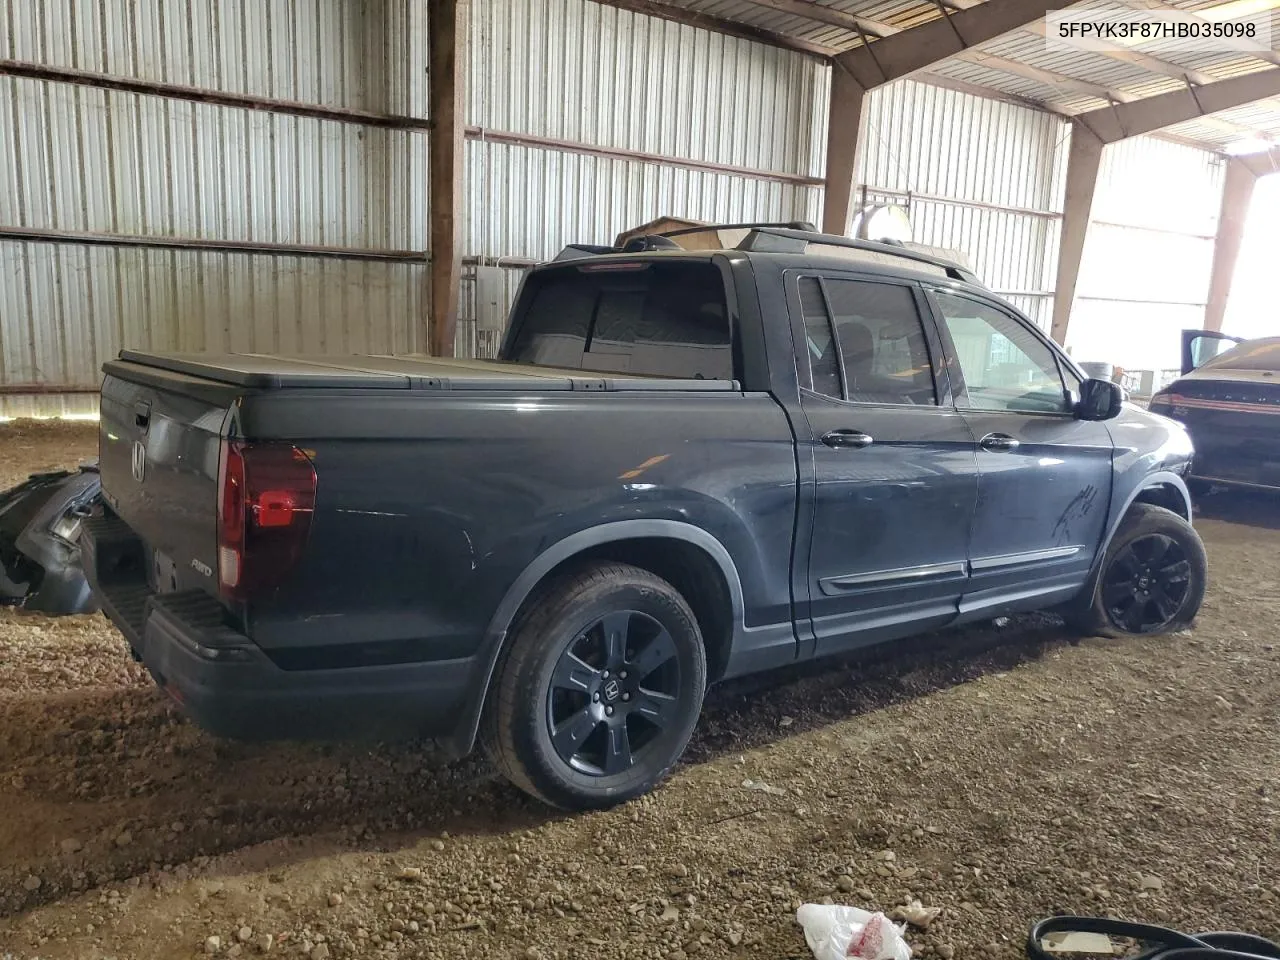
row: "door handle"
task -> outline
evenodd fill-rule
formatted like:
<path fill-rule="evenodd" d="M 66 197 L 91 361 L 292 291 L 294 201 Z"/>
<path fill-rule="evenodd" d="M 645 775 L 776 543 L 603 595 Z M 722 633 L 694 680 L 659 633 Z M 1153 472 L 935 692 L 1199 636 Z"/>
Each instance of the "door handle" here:
<path fill-rule="evenodd" d="M 134 412 L 135 416 L 135 426 L 145 432 L 149 427 L 151 415 L 151 403 L 146 401 L 141 401 L 135 404 Z"/>
<path fill-rule="evenodd" d="M 983 437 L 980 441 L 980 445 L 985 449 L 992 452 L 1007 452 L 1015 450 L 1020 446 L 1020 441 L 1010 435 L 1002 433 L 992 433 Z"/>
<path fill-rule="evenodd" d="M 873 439 L 870 435 L 854 430 L 837 430 L 825 434 L 821 439 L 822 443 L 833 448 L 863 448 L 873 444 Z"/>

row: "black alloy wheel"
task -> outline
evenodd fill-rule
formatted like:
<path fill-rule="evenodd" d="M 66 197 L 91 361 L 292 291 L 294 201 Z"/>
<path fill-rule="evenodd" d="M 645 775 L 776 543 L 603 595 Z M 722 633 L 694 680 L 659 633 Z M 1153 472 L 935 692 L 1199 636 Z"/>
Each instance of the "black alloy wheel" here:
<path fill-rule="evenodd" d="M 617 775 L 644 761 L 645 751 L 651 749 L 660 732 L 679 718 L 680 668 L 676 647 L 669 632 L 658 621 L 641 611 L 625 610 L 605 615 L 592 623 L 567 645 L 553 673 L 546 705 L 548 731 L 557 756 L 576 771 L 592 776 Z"/>
<path fill-rule="evenodd" d="M 1190 587 L 1191 565 L 1182 546 L 1168 535 L 1153 533 L 1132 540 L 1116 553 L 1108 566 L 1102 585 L 1102 598 L 1108 617 L 1118 628 L 1133 634 L 1158 633 L 1168 628 L 1175 620 Z"/>
<path fill-rule="evenodd" d="M 1076 598 L 1059 608 L 1070 627 L 1083 634 L 1115 637 L 1155 635 L 1173 633 L 1191 624 L 1199 611 L 1207 584 L 1207 559 L 1201 538 L 1186 518 L 1163 507 L 1141 502 L 1132 504 L 1107 547 L 1096 574 Z"/>
<path fill-rule="evenodd" d="M 681 593 L 670 583 L 644 569 L 619 562 L 597 561 L 566 571 L 540 589 L 521 611 L 499 658 L 486 701 L 482 730 L 486 750 L 504 775 L 516 786 L 550 805 L 575 810 L 609 807 L 648 792 L 670 772 L 686 748 L 700 713 L 707 677 L 706 653 L 698 621 Z"/>

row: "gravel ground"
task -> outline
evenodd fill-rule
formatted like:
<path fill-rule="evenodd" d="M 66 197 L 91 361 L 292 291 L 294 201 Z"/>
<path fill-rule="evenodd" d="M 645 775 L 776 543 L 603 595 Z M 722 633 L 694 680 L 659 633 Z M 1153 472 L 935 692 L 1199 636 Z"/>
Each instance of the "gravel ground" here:
<path fill-rule="evenodd" d="M 889 911 L 915 900 L 941 911 L 928 927 L 908 930 L 915 951 L 940 960 L 1019 957 L 1028 923 L 1053 912 L 1108 914 L 1195 929 L 1240 928 L 1280 938 L 1280 832 L 1277 828 L 1280 720 L 1280 505 L 1219 495 L 1206 500 L 1199 526 L 1209 546 L 1212 585 L 1195 631 L 1151 641 L 1069 640 L 1052 618 L 1021 617 L 1004 626 L 938 634 L 864 656 L 713 691 L 687 761 L 658 793 L 613 811 L 573 817 L 555 815 L 497 780 L 482 761 L 433 765 L 421 744 L 227 744 L 197 731 L 166 705 L 101 616 L 51 619 L 0 610 L 0 958 L 156 958 L 218 956 L 561 958 L 807 958 L 793 910 L 802 902 L 829 899 Z M 3 471 L 10 481 L 29 468 L 74 461 L 92 451 L 92 427 L 0 425 Z"/>

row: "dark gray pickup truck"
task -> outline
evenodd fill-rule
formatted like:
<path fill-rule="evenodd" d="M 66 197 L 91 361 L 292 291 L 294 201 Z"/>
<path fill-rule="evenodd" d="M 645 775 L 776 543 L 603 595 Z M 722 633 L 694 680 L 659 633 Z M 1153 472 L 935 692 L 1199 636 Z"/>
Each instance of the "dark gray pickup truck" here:
<path fill-rule="evenodd" d="M 526 278 L 498 362 L 389 356 L 338 358 L 123 353 L 104 367 L 100 460 L 106 515 L 86 522 L 82 545 L 87 573 L 103 607 L 163 689 L 202 727 L 233 738 L 428 734 L 461 756 L 481 737 L 503 771 L 519 786 L 556 806 L 583 808 L 620 802 L 653 787 L 678 760 L 695 726 L 707 683 L 956 624 L 1041 608 L 1059 608 L 1080 630 L 1156 635 L 1192 621 L 1204 594 L 1205 561 L 1183 480 L 1192 447 L 1179 424 L 1124 403 L 1115 384 L 1087 379 L 1035 326 L 957 267 L 902 248 L 762 225 L 648 238 L 621 252 L 576 247 Z"/>

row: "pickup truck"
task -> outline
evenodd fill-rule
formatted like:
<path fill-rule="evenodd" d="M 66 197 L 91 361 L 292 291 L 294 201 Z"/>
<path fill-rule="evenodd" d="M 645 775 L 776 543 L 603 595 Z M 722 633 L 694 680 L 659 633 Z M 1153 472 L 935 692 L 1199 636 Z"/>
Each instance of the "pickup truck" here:
<path fill-rule="evenodd" d="M 1045 608 L 1060 609 L 1077 629 L 1121 635 L 1171 632 L 1194 619 L 1205 589 L 1205 560 L 1183 478 L 1193 450 L 1182 426 L 1124 402 L 1117 384 L 1087 379 L 1036 326 L 957 266 L 892 245 L 828 236 L 790 226 L 746 225 L 641 238 L 621 250 L 577 246 L 526 276 L 498 360 L 124 353 L 103 367 L 100 462 L 105 511 L 86 523 L 81 542 L 86 572 L 102 606 L 163 690 L 201 727 L 230 738 L 424 735 L 463 756 L 481 739 L 501 770 L 519 787 L 560 808 L 605 807 L 648 791 L 677 763 L 694 729 L 708 683 L 952 625 Z"/>

